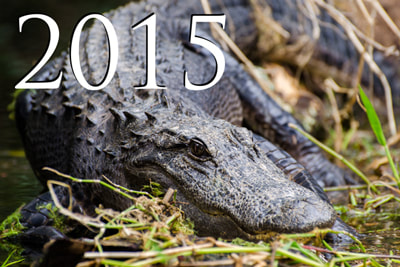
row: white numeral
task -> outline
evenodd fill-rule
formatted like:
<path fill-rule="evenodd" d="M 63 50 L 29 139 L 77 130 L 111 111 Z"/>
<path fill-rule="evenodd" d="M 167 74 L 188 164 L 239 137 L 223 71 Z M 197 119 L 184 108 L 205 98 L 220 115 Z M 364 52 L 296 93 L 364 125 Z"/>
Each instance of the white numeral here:
<path fill-rule="evenodd" d="M 135 30 L 140 27 L 144 25 L 146 26 L 146 67 L 146 84 L 138 87 L 133 87 L 136 89 L 165 89 L 165 86 L 158 86 L 156 82 L 156 68 L 155 64 L 156 62 L 156 15 L 153 13 L 148 16 L 139 22 L 132 26 L 132 29 Z"/>
<path fill-rule="evenodd" d="M 52 89 L 59 88 L 61 83 L 62 75 L 61 71 L 58 76 L 55 80 L 51 81 L 43 82 L 28 82 L 28 80 L 32 78 L 47 62 L 51 57 L 55 50 L 59 40 L 59 31 L 58 27 L 56 23 L 53 19 L 48 16 L 41 14 L 29 14 L 31 15 L 26 15 L 19 18 L 19 32 L 22 32 L 22 28 L 25 21 L 29 20 L 34 18 L 43 20 L 47 24 L 49 28 L 50 37 L 49 44 L 47 50 L 41 59 L 32 69 L 27 75 L 20 80 L 15 87 L 15 89 Z"/>
<path fill-rule="evenodd" d="M 208 40 L 204 38 L 200 37 L 196 35 L 196 27 L 197 23 L 204 22 L 217 22 L 221 24 L 223 29 L 225 26 L 225 15 L 193 15 L 191 22 L 190 37 L 189 42 L 195 44 L 199 45 L 210 51 L 214 57 L 216 61 L 216 70 L 213 78 L 207 83 L 199 85 L 192 84 L 188 79 L 188 75 L 186 71 L 184 73 L 184 84 L 187 89 L 192 90 L 204 90 L 209 88 L 216 84 L 221 78 L 225 69 L 225 59 L 223 53 L 215 44 Z"/>
<path fill-rule="evenodd" d="M 99 90 L 107 86 L 112 79 L 115 73 L 117 67 L 118 59 L 118 41 L 116 33 L 114 28 L 111 22 L 105 17 L 101 15 L 97 14 L 90 14 L 81 19 L 77 25 L 74 31 L 71 43 L 71 66 L 74 74 L 78 82 L 85 88 L 91 90 Z M 79 49 L 80 37 L 84 24 L 91 19 L 98 19 L 104 26 L 107 34 L 109 51 L 109 57 L 108 68 L 105 76 L 102 82 L 97 85 L 92 85 L 87 82 L 82 72 L 80 62 Z"/>
<path fill-rule="evenodd" d="M 70 53 L 71 59 L 71 68 L 78 82 L 85 88 L 91 90 L 99 90 L 105 87 L 109 84 L 113 77 L 117 68 L 118 58 L 119 52 L 117 35 L 111 22 L 104 16 L 97 14 L 90 14 L 81 19 L 77 25 L 72 36 Z M 107 36 L 109 51 L 109 58 L 108 67 L 104 78 L 99 84 L 95 85 L 89 84 L 82 72 L 80 61 L 79 47 L 80 43 L 80 37 L 84 24 L 91 19 L 97 19 L 104 25 Z M 225 69 L 225 59 L 222 51 L 211 41 L 196 35 L 196 29 L 197 23 L 205 23 L 216 22 L 221 24 L 223 29 L 225 26 L 226 15 L 193 15 L 191 19 L 190 37 L 189 42 L 196 45 L 199 45 L 208 50 L 214 56 L 216 63 L 216 70 L 214 76 L 208 83 L 202 84 L 193 84 L 189 81 L 187 71 L 184 72 L 184 85 L 187 89 L 194 90 L 205 90 L 215 85 L 221 78 Z M 62 72 L 61 70 L 57 78 L 52 81 L 43 82 L 28 82 L 47 62 L 51 57 L 55 50 L 59 39 L 59 30 L 55 21 L 51 18 L 42 14 L 32 14 L 20 17 L 19 22 L 19 30 L 21 33 L 24 22 L 30 19 L 35 18 L 43 20 L 48 25 L 50 32 L 50 39 L 48 49 L 41 59 L 33 68 L 15 87 L 17 89 L 55 89 L 61 86 Z M 138 89 L 164 89 L 167 87 L 157 85 L 156 78 L 156 15 L 153 13 L 143 20 L 132 26 L 133 30 L 146 25 L 146 84 L 134 88 Z"/>

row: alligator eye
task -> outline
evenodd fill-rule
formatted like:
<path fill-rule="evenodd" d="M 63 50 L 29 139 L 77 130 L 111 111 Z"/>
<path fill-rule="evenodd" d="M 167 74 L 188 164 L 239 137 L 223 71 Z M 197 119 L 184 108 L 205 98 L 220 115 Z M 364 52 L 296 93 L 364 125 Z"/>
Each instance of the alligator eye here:
<path fill-rule="evenodd" d="M 198 139 L 191 139 L 189 145 L 191 154 L 199 158 L 203 158 L 207 156 L 209 156 L 206 145 L 200 140 Z"/>

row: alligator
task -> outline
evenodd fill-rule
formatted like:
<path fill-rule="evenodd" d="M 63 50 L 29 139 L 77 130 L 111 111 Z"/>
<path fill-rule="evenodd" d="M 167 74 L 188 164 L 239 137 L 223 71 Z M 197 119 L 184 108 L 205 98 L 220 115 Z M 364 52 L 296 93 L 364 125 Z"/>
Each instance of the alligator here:
<path fill-rule="evenodd" d="M 95 91 L 84 89 L 77 81 L 72 70 L 69 56 L 65 53 L 47 64 L 35 78 L 38 82 L 53 80 L 63 70 L 62 87 L 52 90 L 26 90 L 17 98 L 16 119 L 27 156 L 36 176 L 44 186 L 49 179 L 60 180 L 59 176 L 42 169 L 49 167 L 76 177 L 102 180 L 104 175 L 119 185 L 139 190 L 151 181 L 159 183 L 165 189 L 172 188 L 177 190 L 177 201 L 187 216 L 193 220 L 199 235 L 209 235 L 227 238 L 240 237 L 250 239 L 273 232 L 306 232 L 318 227 L 330 227 L 341 222 L 320 185 L 338 185 L 352 180 L 347 173 L 330 162 L 321 150 L 289 125 L 301 125 L 278 105 L 249 75 L 232 55 L 224 51 L 226 66 L 221 80 L 211 88 L 203 91 L 187 90 L 183 84 L 183 72 L 187 71 L 190 82 L 200 85 L 212 79 L 216 68 L 214 58 L 202 49 L 187 42 L 190 14 L 204 13 L 196 0 L 179 2 L 188 9 L 177 7 L 177 1 L 150 0 L 129 4 L 105 14 L 111 21 L 118 35 L 119 47 L 119 61 L 114 78 L 104 89 Z M 107 38 L 103 26 L 96 22 L 82 33 L 80 47 L 81 66 L 86 79 L 93 84 L 101 82 L 108 66 Z M 91 213 L 94 207 L 99 204 L 119 210 L 129 207 L 132 202 L 96 184 L 73 184 L 73 196 L 83 212 Z M 164 85 L 167 89 L 133 89 L 146 81 L 146 35 L 144 27 L 132 32 L 131 26 L 153 12 L 157 14 L 157 84 Z M 224 8 L 237 24 L 246 23 L 253 27 L 250 7 L 241 1 L 229 1 Z M 23 210 L 23 221 L 32 227 L 42 225 L 44 220 L 32 219 L 32 204 Z M 211 35 L 208 25 L 203 25 L 197 29 L 197 35 L 217 43 Z M 251 47 L 254 40 L 249 34 L 245 46 Z M 61 199 L 66 192 L 58 190 Z M 42 201 L 51 199 L 41 196 Z"/>
<path fill-rule="evenodd" d="M 253 59 L 262 58 L 270 62 L 277 62 L 294 67 L 296 72 L 301 72 L 312 79 L 307 79 L 307 85 L 311 88 L 313 83 L 320 84 L 325 78 L 331 78 L 344 87 L 356 87 L 359 82 L 364 86 L 372 88 L 377 96 L 381 97 L 385 94 L 382 83 L 378 76 L 372 73 L 368 64 L 364 64 L 360 79 L 358 79 L 360 67 L 360 54 L 344 28 L 321 6 L 317 4 L 313 6 L 305 1 L 284 0 L 280 1 L 268 0 L 254 0 L 250 2 L 256 7 L 253 13 L 257 23 L 258 40 Z M 375 49 L 373 53 L 373 59 L 386 77 L 392 89 L 393 105 L 398 111 L 400 99 L 398 55 L 392 54 Z M 267 23 L 276 27 L 266 27 Z"/>

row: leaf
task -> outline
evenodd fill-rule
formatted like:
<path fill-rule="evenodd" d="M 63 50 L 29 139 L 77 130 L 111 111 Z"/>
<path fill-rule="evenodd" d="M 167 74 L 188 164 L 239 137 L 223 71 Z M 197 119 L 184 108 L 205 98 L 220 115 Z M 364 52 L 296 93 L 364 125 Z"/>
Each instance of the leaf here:
<path fill-rule="evenodd" d="M 382 146 L 386 146 L 386 141 L 382 128 L 380 121 L 373 106 L 367 96 L 359 84 L 359 91 L 361 99 L 362 102 L 366 110 L 367 116 L 372 129 L 376 136 L 378 141 Z"/>

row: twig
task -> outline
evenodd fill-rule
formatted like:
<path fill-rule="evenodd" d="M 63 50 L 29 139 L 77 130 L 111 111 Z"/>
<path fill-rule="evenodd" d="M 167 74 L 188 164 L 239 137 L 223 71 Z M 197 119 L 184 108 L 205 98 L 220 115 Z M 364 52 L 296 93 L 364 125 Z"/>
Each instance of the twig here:
<path fill-rule="evenodd" d="M 166 255 L 170 255 L 179 254 L 190 251 L 190 252 L 205 248 L 210 248 L 214 246 L 214 244 L 210 242 L 208 243 L 202 244 L 184 247 L 172 248 L 163 250 L 162 252 L 158 251 L 153 251 L 131 252 L 85 252 L 84 258 L 88 259 L 101 258 L 134 258 L 141 259 L 153 257 L 157 256 L 161 254 Z"/>
<path fill-rule="evenodd" d="M 363 174 L 361 170 L 360 170 L 341 155 L 335 151 L 325 145 L 309 134 L 296 125 L 289 123 L 289 127 L 290 127 L 298 131 L 315 144 L 325 151 L 341 161 L 360 177 L 374 192 L 378 192 L 376 188 L 369 180 L 366 176 L 367 175 Z"/>
<path fill-rule="evenodd" d="M 55 205 L 58 209 L 60 213 L 79 222 L 84 225 L 98 228 L 102 228 L 106 225 L 105 224 L 100 222 L 95 221 L 94 222 L 92 217 L 87 216 L 80 214 L 75 213 L 63 207 L 59 201 L 57 196 L 54 191 L 54 185 L 57 185 L 69 188 L 71 187 L 69 185 L 59 181 L 52 180 L 48 180 L 47 185 L 53 201 Z M 70 199 L 72 198 L 72 194 L 71 193 Z"/>
<path fill-rule="evenodd" d="M 224 42 L 229 48 L 236 57 L 244 64 L 246 69 L 249 73 L 257 82 L 262 88 L 262 89 L 270 94 L 275 100 L 277 97 L 273 92 L 271 92 L 270 87 L 266 82 L 264 78 L 262 78 L 257 69 L 254 65 L 246 56 L 241 50 L 232 40 L 227 34 L 224 30 L 215 23 L 210 23 L 211 30 L 217 33 L 220 38 L 220 41 Z M 208 0 L 201 0 L 201 1 L 205 14 L 211 14 L 212 12 Z"/>
<path fill-rule="evenodd" d="M 325 192 L 342 191 L 354 190 L 361 189 L 368 189 L 369 185 L 348 185 L 344 186 L 328 187 L 323 188 Z M 398 184 L 394 182 L 390 183 L 384 183 L 380 181 L 377 181 L 373 183 L 376 187 L 387 187 L 391 189 L 393 188 L 391 187 L 397 185 Z"/>
<path fill-rule="evenodd" d="M 354 46 L 360 54 L 365 60 L 373 72 L 377 75 L 381 82 L 385 92 L 386 105 L 387 111 L 388 120 L 391 136 L 395 135 L 397 131 L 393 108 L 391 88 L 389 83 L 386 77 L 382 71 L 379 67 L 375 62 L 370 54 L 366 53 L 365 49 L 358 38 L 351 26 L 352 24 L 341 12 L 331 5 L 321 0 L 314 0 L 317 4 L 326 10 L 337 22 L 341 24 L 347 35 L 352 42 Z"/>
<path fill-rule="evenodd" d="M 387 13 L 379 2 L 375 0 L 376 1 L 370 1 L 374 8 L 382 18 L 394 34 L 400 39 L 400 30 Z"/>
<path fill-rule="evenodd" d="M 124 192 L 132 192 L 138 194 L 145 195 L 149 194 L 147 192 L 135 191 L 128 189 L 118 185 L 115 188 L 113 185 L 100 180 L 94 179 L 84 179 L 76 178 L 58 171 L 49 167 L 43 167 L 42 170 L 47 170 L 56 174 L 61 177 L 69 179 L 75 182 L 84 183 L 88 183 L 99 184 L 112 190 L 131 200 L 135 200 L 136 199 L 132 196 Z M 123 191 L 120 190 L 122 189 Z"/>

